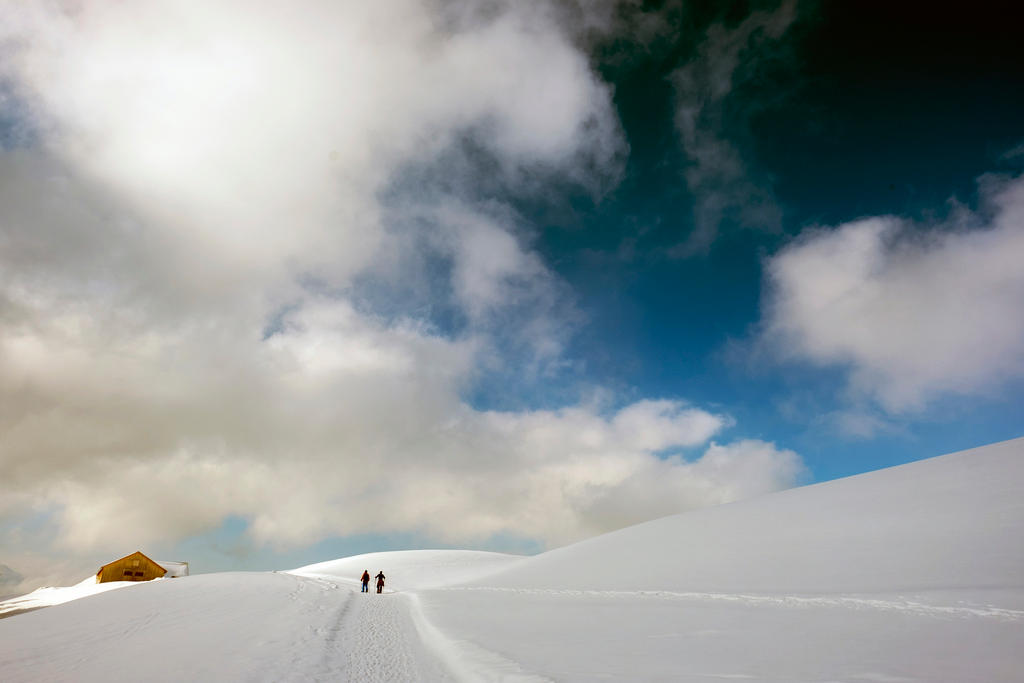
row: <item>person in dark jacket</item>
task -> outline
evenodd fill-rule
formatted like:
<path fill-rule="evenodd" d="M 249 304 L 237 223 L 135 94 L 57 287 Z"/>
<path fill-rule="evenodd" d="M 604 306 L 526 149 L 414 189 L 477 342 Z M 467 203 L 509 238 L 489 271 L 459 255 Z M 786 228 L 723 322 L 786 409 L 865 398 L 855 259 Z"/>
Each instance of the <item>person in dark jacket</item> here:
<path fill-rule="evenodd" d="M 378 594 L 383 592 L 382 591 L 385 581 L 385 577 L 382 571 L 376 575 L 377 582 L 376 585 Z"/>
<path fill-rule="evenodd" d="M 370 580 L 370 576 L 368 570 L 364 570 L 361 578 L 362 590 L 361 592 L 368 592 L 368 584 Z"/>

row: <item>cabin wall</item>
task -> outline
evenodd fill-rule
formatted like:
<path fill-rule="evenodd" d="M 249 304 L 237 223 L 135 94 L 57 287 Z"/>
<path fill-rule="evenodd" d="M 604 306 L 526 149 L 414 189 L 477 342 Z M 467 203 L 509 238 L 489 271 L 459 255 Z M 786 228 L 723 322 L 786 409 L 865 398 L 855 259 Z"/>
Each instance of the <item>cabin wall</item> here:
<path fill-rule="evenodd" d="M 163 576 L 167 572 L 161 567 L 143 556 L 135 555 L 127 557 L 104 566 L 100 570 L 97 575 L 97 583 L 116 581 L 146 581 Z"/>

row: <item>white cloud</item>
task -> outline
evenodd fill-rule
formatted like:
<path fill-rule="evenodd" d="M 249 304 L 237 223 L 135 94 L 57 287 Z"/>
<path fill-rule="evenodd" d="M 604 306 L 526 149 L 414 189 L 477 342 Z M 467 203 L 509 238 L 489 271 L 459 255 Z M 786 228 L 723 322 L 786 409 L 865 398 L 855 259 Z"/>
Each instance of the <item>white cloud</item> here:
<path fill-rule="evenodd" d="M 85 320 L 55 321 L 60 328 L 79 328 L 76 347 L 31 334 L 3 340 L 3 402 L 20 405 L 20 414 L 7 414 L 4 432 L 5 500 L 17 492 L 26 496 L 4 513 L 15 518 L 31 504 L 55 511 L 57 547 L 75 553 L 163 542 L 216 528 L 228 515 L 249 519 L 252 540 L 282 546 L 308 543 L 327 536 L 412 530 L 452 542 L 468 543 L 506 532 L 557 544 L 648 518 L 794 484 L 794 455 L 770 448 L 714 447 L 696 464 L 659 453 L 701 445 L 732 422 L 726 417 L 672 401 L 639 401 L 608 416 L 586 406 L 535 412 L 481 412 L 464 405 L 457 392 L 474 368 L 474 343 L 434 337 L 415 323 L 386 323 L 358 313 L 343 301 L 321 299 L 286 316 L 269 340 L 239 338 L 207 327 L 170 339 L 141 335 L 109 348 L 96 326 Z"/>
<path fill-rule="evenodd" d="M 996 182 L 990 180 L 982 209 L 975 214 L 961 210 L 947 223 L 922 228 L 895 217 L 874 217 L 808 233 L 767 262 L 767 293 L 765 302 L 764 339 L 783 357 L 850 367 L 851 385 L 855 393 L 875 398 L 890 412 L 918 410 L 942 395 L 970 395 L 993 390 L 1006 381 L 1024 375 L 1024 179 Z"/>
<path fill-rule="evenodd" d="M 580 520 L 592 534 L 623 525 L 623 521 L 638 522 L 668 514 L 716 504 L 722 504 L 790 487 L 801 481 L 806 473 L 800 458 L 793 452 L 759 440 L 743 440 L 724 445 L 711 444 L 699 459 L 689 462 L 677 456 L 666 459 L 646 458 L 624 471 L 613 486 L 590 488 L 578 502 L 582 510 Z"/>
<path fill-rule="evenodd" d="M 680 459 L 662 461 L 659 452 L 701 445 L 728 423 L 728 418 L 671 401 L 640 401 L 610 416 L 589 406 L 525 413 L 474 411 L 461 398 L 484 362 L 499 362 L 502 340 L 521 337 L 538 357 L 558 358 L 573 312 L 565 287 L 532 248 L 528 230 L 500 198 L 505 193 L 542 192 L 546 181 L 571 181 L 598 193 L 620 174 L 623 145 L 609 90 L 542 3 L 495 4 L 490 12 L 474 12 L 475 5 L 394 0 L 389 3 L 301 2 L 0 4 L 1 75 L 33 113 L 38 146 L 0 154 L 0 351 L 0 505 L 3 560 L 23 574 L 40 571 L 47 553 L 100 558 L 155 541 L 166 543 L 217 528 L 228 515 L 247 519 L 252 539 L 267 544 L 303 544 L 332 535 L 410 530 L 464 542 L 503 532 L 559 542 L 638 519 L 629 502 L 642 496 L 637 482 L 660 481 L 664 492 L 642 510 L 662 514 L 790 481 L 784 459 L 754 487 L 743 473 L 713 477 Z M 445 301 L 469 321 L 454 333 L 412 307 L 380 311 L 354 291 L 366 273 L 415 289 L 424 245 L 450 262 Z M 9 532 L 39 513 L 47 518 L 47 533 Z M 595 494 L 620 511 L 595 517 L 586 506 Z"/>
<path fill-rule="evenodd" d="M 73 552 L 165 542 L 210 530 L 229 515 L 249 519 L 252 540 L 285 547 L 337 535 L 414 530 L 445 541 L 467 543 L 506 533 L 558 544 L 649 518 L 790 486 L 797 480 L 799 458 L 765 443 L 743 442 L 726 447 L 713 446 L 695 463 L 659 452 L 701 445 L 731 422 L 727 417 L 671 401 L 640 401 L 606 416 L 587 406 L 525 413 L 475 411 L 458 399 L 458 387 L 472 367 L 472 346 L 431 336 L 414 325 L 394 326 L 360 316 L 342 302 L 324 300 L 288 317 L 268 342 L 231 340 L 226 348 L 201 332 L 209 348 L 203 357 L 184 354 L 196 341 L 137 346 L 134 363 L 126 364 L 118 350 L 93 349 L 56 355 L 8 345 L 3 356 L 29 379 L 42 375 L 36 366 L 56 362 L 61 371 L 50 386 L 33 385 L 43 410 L 24 414 L 5 430 L 4 467 L 15 476 L 4 483 L 57 514 L 57 547 Z"/>
<path fill-rule="evenodd" d="M 17 17 L 4 51 L 10 74 L 41 115 L 51 150 L 81 173 L 104 184 L 147 219 L 147 229 L 169 234 L 174 243 L 262 280 L 268 269 L 310 270 L 340 285 L 375 258 L 381 228 L 377 195 L 403 165 L 432 158 L 465 134 L 495 157 L 512 180 L 538 164 L 587 184 L 606 172 L 614 176 L 622 142 L 607 88 L 540 5 L 501 7 L 487 19 L 470 15 L 468 4 L 448 7 L 449 22 L 417 0 L 394 0 L 390 3 L 348 4 L 309 1 L 284 7 L 268 2 L 84 3 L 65 13 L 48 4 L 25 10 L 9 3 L 4 18 Z"/>

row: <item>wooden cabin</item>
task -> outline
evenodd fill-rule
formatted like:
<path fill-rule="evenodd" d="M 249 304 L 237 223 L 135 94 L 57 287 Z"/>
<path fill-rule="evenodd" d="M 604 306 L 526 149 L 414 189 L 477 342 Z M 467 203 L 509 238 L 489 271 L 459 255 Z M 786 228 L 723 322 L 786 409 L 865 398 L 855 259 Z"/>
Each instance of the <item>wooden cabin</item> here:
<path fill-rule="evenodd" d="M 96 582 L 101 583 L 115 581 L 146 581 L 162 577 L 168 572 L 165 568 L 145 555 L 140 550 L 127 556 L 105 565 L 100 568 L 96 575 Z"/>

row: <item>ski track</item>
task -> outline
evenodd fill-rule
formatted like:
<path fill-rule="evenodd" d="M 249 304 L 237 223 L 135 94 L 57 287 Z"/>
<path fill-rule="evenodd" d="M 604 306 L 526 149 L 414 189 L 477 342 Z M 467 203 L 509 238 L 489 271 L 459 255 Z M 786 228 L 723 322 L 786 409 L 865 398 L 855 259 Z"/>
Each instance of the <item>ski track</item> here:
<path fill-rule="evenodd" d="M 543 595 L 565 597 L 588 597 L 642 599 L 663 599 L 687 601 L 719 601 L 740 603 L 759 606 L 779 606 L 793 608 L 835 607 L 864 610 L 895 611 L 937 618 L 978 618 L 1012 622 L 1024 622 L 1024 611 L 990 606 L 952 606 L 928 604 L 904 599 L 882 599 L 847 596 L 814 596 L 768 595 L 660 591 L 633 591 L 545 589 L 487 587 L 447 587 L 435 589 L 441 591 L 484 591 L 530 595 Z"/>

